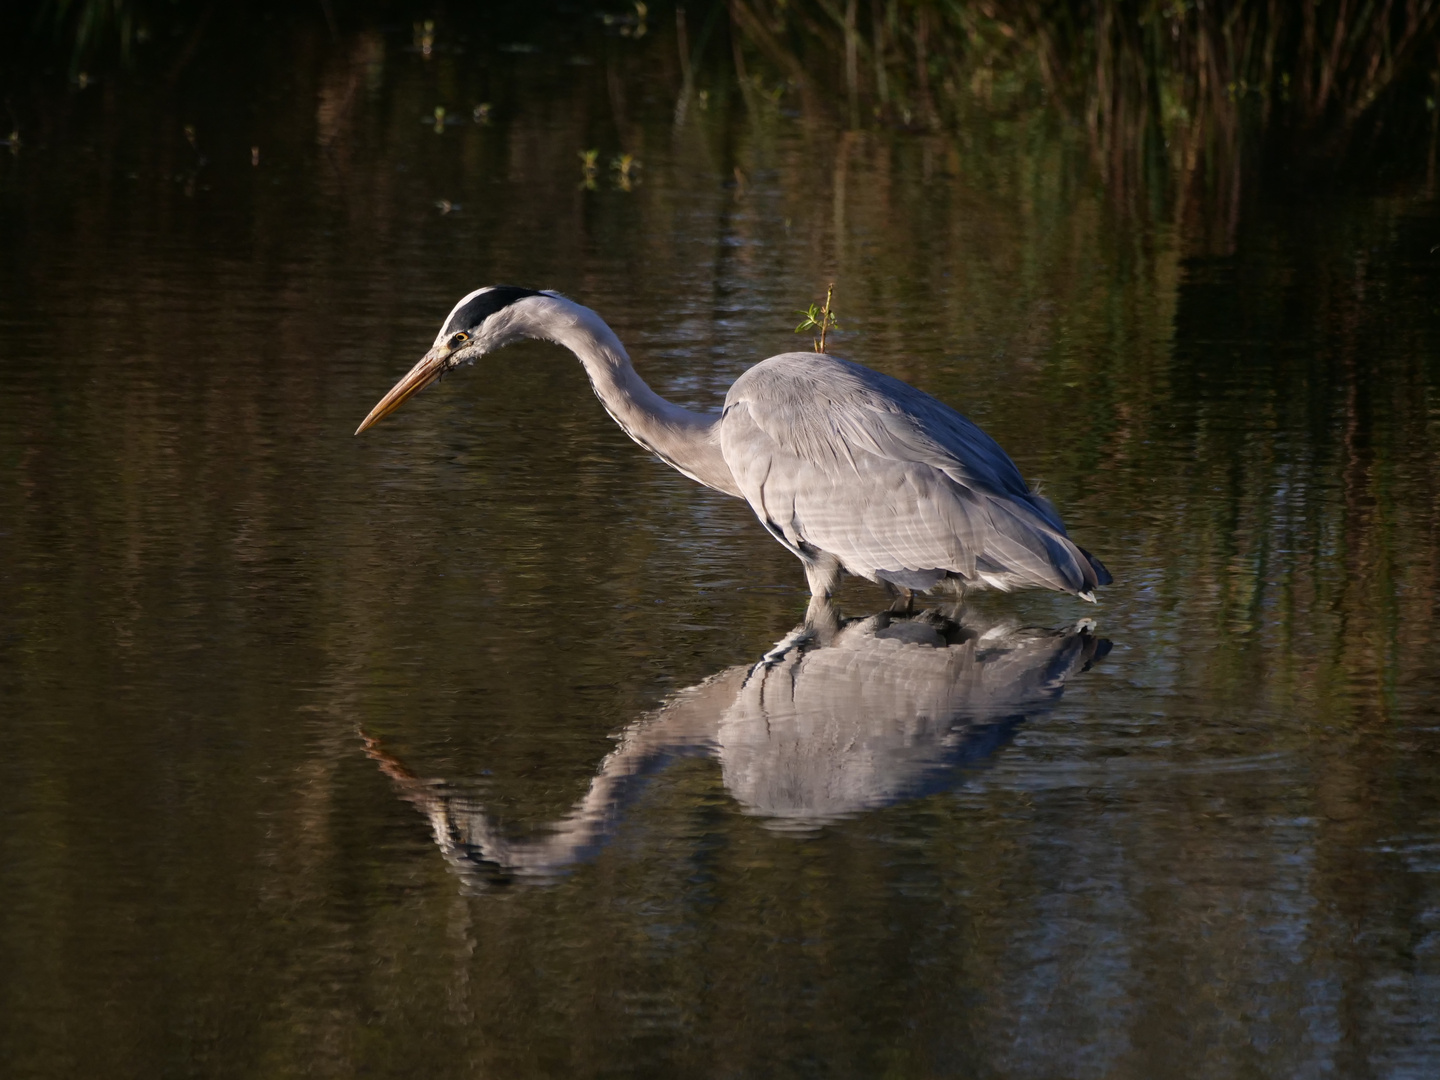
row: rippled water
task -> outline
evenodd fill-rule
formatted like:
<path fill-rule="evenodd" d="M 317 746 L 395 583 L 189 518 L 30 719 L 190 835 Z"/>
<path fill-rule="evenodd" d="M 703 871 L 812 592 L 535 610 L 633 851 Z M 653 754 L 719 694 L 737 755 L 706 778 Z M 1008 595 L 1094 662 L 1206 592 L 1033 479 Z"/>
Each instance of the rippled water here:
<path fill-rule="evenodd" d="M 981 118 L 957 135 L 840 131 L 761 95 L 707 94 L 676 127 L 671 76 L 637 44 L 423 56 L 378 31 L 340 42 L 279 37 L 250 68 L 216 66 L 183 95 L 119 79 L 48 99 L 21 153 L 0 157 L 0 999 L 0 1058 L 8 1075 L 1429 1076 L 1440 1068 L 1440 206 L 1424 191 L 1283 190 L 1217 222 L 1202 203 L 1151 216 L 1113 206 L 1063 125 Z M 752 668 L 804 612 L 804 575 L 744 508 L 648 459 L 604 416 L 575 361 L 549 345 L 518 345 L 428 391 L 361 439 L 350 434 L 466 290 L 499 281 L 560 288 L 608 318 L 655 389 L 690 406 L 714 406 L 740 370 L 797 342 L 790 327 L 833 279 L 843 328 L 836 350 L 926 388 L 986 425 L 1116 575 L 1098 610 L 1052 595 L 982 596 L 964 611 L 853 624 L 844 642 Z M 880 591 L 851 582 L 839 600 L 857 618 L 884 607 Z M 609 162 L 623 151 L 642 162 L 628 191 Z M 599 149 L 595 190 L 584 188 L 579 150 Z"/>

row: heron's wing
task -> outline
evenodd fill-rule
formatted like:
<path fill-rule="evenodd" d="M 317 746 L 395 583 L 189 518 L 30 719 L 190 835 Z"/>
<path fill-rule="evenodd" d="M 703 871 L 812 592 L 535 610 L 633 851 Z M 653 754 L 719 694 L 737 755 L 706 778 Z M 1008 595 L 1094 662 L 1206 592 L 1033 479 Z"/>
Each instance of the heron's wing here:
<path fill-rule="evenodd" d="M 1090 559 L 1068 539 L 1053 506 L 1032 493 L 1004 451 L 979 427 L 930 396 L 888 376 L 828 356 L 794 353 L 771 358 L 742 375 L 729 392 L 721 425 L 722 452 L 742 492 L 768 530 L 799 555 L 813 548 L 836 555 L 852 572 L 922 588 L 949 571 L 1004 587 L 1035 585 L 1080 593 L 1100 583 Z"/>

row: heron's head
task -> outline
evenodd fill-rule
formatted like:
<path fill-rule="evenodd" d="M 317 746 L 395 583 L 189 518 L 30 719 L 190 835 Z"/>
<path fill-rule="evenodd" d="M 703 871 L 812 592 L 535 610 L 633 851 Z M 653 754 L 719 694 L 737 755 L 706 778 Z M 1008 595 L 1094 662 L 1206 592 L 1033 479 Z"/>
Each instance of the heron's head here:
<path fill-rule="evenodd" d="M 452 309 L 429 351 L 375 406 L 357 429 L 359 434 L 395 410 L 411 396 L 447 372 L 531 334 L 534 298 L 544 301 L 558 299 L 558 294 L 510 286 L 488 286 L 468 294 Z"/>

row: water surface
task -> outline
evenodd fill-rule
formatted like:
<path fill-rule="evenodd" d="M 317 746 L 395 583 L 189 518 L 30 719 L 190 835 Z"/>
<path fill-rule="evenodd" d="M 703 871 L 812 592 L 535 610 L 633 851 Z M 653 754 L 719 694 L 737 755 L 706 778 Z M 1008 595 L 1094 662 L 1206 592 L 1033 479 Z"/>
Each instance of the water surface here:
<path fill-rule="evenodd" d="M 119 78 L 51 98 L 20 154 L 0 157 L 0 904 L 0 1058 L 13 1076 L 1426 1076 L 1440 1070 L 1440 207 L 1426 190 L 1284 189 L 1215 224 L 1203 205 L 1141 215 L 1111 202 L 1064 124 L 979 117 L 958 134 L 842 130 L 768 97 L 715 90 L 675 124 L 676 79 L 642 44 L 580 35 L 547 51 L 414 52 L 407 33 L 373 31 L 330 43 L 298 34 L 192 77 L 185 94 Z M 467 290 L 495 281 L 559 288 L 606 316 L 657 391 L 693 407 L 714 407 L 740 370 L 795 343 L 795 316 L 834 280 L 843 329 L 834 349 L 929 390 L 984 424 L 1116 575 L 1098 610 L 1050 594 L 978 598 L 959 620 L 860 626 L 857 659 L 811 650 L 751 672 L 805 611 L 804 574 L 743 507 L 649 460 L 604 416 L 575 361 L 549 345 L 518 345 L 428 391 L 361 439 L 350 434 Z M 880 611 L 882 593 L 852 582 L 839 599 L 850 617 Z M 642 162 L 628 191 L 609 161 L 623 152 Z M 779 672 L 791 696 L 744 697 Z M 593 191 L 577 155 L 600 149 Z"/>

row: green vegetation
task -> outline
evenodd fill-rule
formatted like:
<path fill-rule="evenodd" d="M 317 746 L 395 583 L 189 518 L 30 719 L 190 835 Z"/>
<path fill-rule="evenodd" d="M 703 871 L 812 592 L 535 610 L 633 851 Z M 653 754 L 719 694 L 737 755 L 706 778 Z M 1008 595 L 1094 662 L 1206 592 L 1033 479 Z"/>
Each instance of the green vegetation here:
<path fill-rule="evenodd" d="M 678 49 L 684 86 L 676 115 L 683 116 L 697 81 L 723 67 L 748 104 L 793 93 L 809 112 L 830 112 L 855 128 L 879 123 L 923 132 L 953 128 L 975 110 L 1049 109 L 1084 129 L 1103 177 L 1122 195 L 1144 187 L 1158 170 L 1180 177 L 1203 159 L 1240 155 L 1252 146 L 1274 143 L 1289 155 L 1337 157 L 1379 133 L 1435 151 L 1440 93 L 1440 0 L 1314 0 L 782 0 L 696 0 L 657 7 L 613 1 L 585 4 L 587 32 L 627 40 L 626 48 L 651 50 L 651 63 L 668 62 Z M 9 10 L 5 37 L 14 47 L 40 45 L 68 59 L 72 76 L 98 64 L 153 62 L 177 73 L 203 41 L 260 17 L 312 22 L 335 38 L 364 27 L 413 21 L 426 52 L 462 27 L 473 37 L 495 40 L 576 24 L 574 6 L 542 3 L 518 12 L 477 8 L 437 14 L 432 5 L 376 0 L 321 0 L 308 7 L 259 2 L 233 10 L 212 0 L 33 0 Z"/>
<path fill-rule="evenodd" d="M 828 286 L 824 307 L 818 307 L 813 303 L 805 310 L 796 312 L 803 316 L 802 322 L 793 331 L 799 333 L 811 330 L 819 331 L 819 335 L 814 341 L 814 351 L 821 353 L 826 352 L 826 337 L 828 329 L 841 329 L 832 310 L 834 283 Z"/>
<path fill-rule="evenodd" d="M 1038 90 L 1081 116 L 1090 130 L 1131 138 L 1137 130 L 1208 115 L 1232 116 L 1253 103 L 1266 121 L 1280 118 L 1304 130 L 1347 128 L 1407 90 L 1422 89 L 1440 63 L 1437 0 L 1354 4 L 1344 0 L 1298 3 L 1279 0 L 995 0 L 924 2 L 837 0 L 731 0 L 730 11 L 739 34 L 799 83 L 843 86 L 853 110 L 889 116 L 907 125 L 929 127 L 953 117 L 967 91 L 990 99 Z"/>

